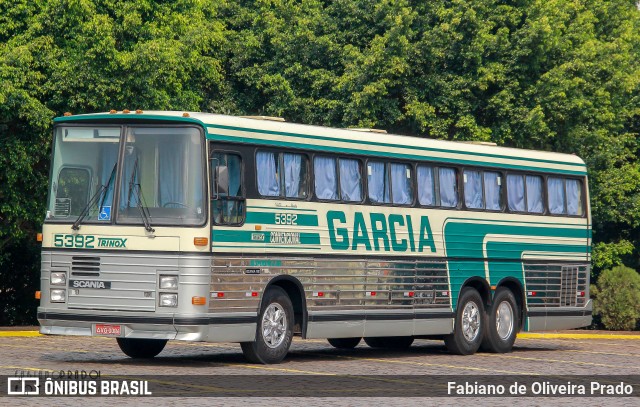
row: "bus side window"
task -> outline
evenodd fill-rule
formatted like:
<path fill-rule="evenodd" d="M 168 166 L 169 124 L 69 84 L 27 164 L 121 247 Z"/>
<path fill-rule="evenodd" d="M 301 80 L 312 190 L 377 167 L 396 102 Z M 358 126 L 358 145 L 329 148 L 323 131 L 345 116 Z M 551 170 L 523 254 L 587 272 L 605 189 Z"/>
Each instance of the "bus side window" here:
<path fill-rule="evenodd" d="M 567 203 L 567 213 L 570 215 L 579 216 L 583 215 L 582 188 L 581 181 L 573 179 L 566 179 Z"/>
<path fill-rule="evenodd" d="M 544 209 L 542 193 L 542 185 L 543 181 L 541 176 L 533 176 L 527 175 L 526 178 L 527 207 L 527 211 L 531 213 L 542 213 Z"/>
<path fill-rule="evenodd" d="M 549 177 L 547 182 L 549 211 L 553 214 L 566 214 L 566 196 L 565 192 L 564 179 L 555 177 Z"/>
<path fill-rule="evenodd" d="M 243 223 L 245 214 L 242 173 L 242 164 L 241 157 L 236 154 L 231 154 L 214 152 L 211 159 L 211 177 L 213 182 L 212 191 L 213 222 L 216 224 L 237 225 Z"/>

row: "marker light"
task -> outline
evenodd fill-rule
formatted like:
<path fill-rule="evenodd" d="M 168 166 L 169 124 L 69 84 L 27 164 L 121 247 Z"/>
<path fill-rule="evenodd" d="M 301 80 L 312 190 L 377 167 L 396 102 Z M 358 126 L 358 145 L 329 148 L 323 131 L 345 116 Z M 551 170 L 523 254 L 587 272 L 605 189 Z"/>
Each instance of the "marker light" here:
<path fill-rule="evenodd" d="M 135 113 L 137 114 L 141 114 L 144 112 L 140 109 L 136 109 Z"/>
<path fill-rule="evenodd" d="M 176 276 L 164 276 L 160 275 L 159 283 L 160 289 L 169 290 L 176 290 L 178 287 L 178 277 Z"/>
<path fill-rule="evenodd" d="M 43 240 L 43 235 L 42 233 L 38 233 L 37 232 L 36 237 L 37 242 L 42 242 Z"/>
<path fill-rule="evenodd" d="M 208 244 L 208 238 L 206 237 L 194 237 L 194 245 L 197 246 L 207 246 Z"/>
<path fill-rule="evenodd" d="M 50 285 L 65 286 L 66 284 L 66 273 L 64 272 L 51 272 L 50 281 Z"/>
<path fill-rule="evenodd" d="M 206 298 L 204 297 L 195 296 L 193 297 L 192 298 L 192 304 L 195 305 L 206 305 Z"/>
<path fill-rule="evenodd" d="M 36 299 L 40 300 L 41 298 L 41 291 L 36 291 L 35 294 L 35 299 Z"/>
<path fill-rule="evenodd" d="M 50 294 L 50 301 L 53 302 L 57 303 L 61 303 L 65 302 L 66 298 L 66 290 L 64 289 L 51 289 Z"/>
<path fill-rule="evenodd" d="M 114 109 L 112 109 L 108 112 L 111 114 L 115 114 L 118 112 Z"/>
<path fill-rule="evenodd" d="M 178 294 L 165 293 L 161 293 L 160 295 L 159 302 L 159 306 L 164 307 L 177 307 L 178 295 Z"/>

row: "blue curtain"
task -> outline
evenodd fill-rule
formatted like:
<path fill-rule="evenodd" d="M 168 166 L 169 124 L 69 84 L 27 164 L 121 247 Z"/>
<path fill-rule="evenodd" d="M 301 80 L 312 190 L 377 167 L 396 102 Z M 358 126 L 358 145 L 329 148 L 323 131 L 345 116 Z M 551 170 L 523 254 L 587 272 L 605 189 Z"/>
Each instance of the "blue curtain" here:
<path fill-rule="evenodd" d="M 277 156 L 271 152 L 258 152 L 256 158 L 258 181 L 258 189 L 260 194 L 264 196 L 280 196 L 280 187 L 276 165 L 276 160 Z"/>
<path fill-rule="evenodd" d="M 456 170 L 451 168 L 439 168 L 439 176 L 440 196 L 441 206 L 446 207 L 453 207 L 457 206 L 458 202 L 457 186 L 456 179 Z"/>
<path fill-rule="evenodd" d="M 413 201 L 413 197 L 411 185 L 411 171 L 409 165 L 392 163 L 391 165 L 392 193 L 392 200 L 394 204 L 409 204 Z"/>
<path fill-rule="evenodd" d="M 343 201 L 358 202 L 362 200 L 362 180 L 359 161 L 352 159 L 339 159 L 340 171 L 340 182 L 341 196 Z"/>
<path fill-rule="evenodd" d="M 368 162 L 368 175 L 369 197 L 373 203 L 390 203 L 389 194 L 388 174 L 385 170 L 385 164 L 381 162 Z"/>
<path fill-rule="evenodd" d="M 567 213 L 570 215 L 582 215 L 581 191 L 580 181 L 571 179 L 566 179 L 567 205 Z"/>
<path fill-rule="evenodd" d="M 465 179 L 464 185 L 465 205 L 469 208 L 483 208 L 482 185 L 481 175 L 480 171 L 464 171 Z"/>
<path fill-rule="evenodd" d="M 285 186 L 285 197 L 304 197 L 304 194 L 300 193 L 302 155 L 298 154 L 284 153 L 284 164 Z"/>
<path fill-rule="evenodd" d="M 484 181 L 485 201 L 486 209 L 491 210 L 501 210 L 501 193 L 502 189 L 501 184 L 500 174 L 496 172 L 484 172 Z"/>
<path fill-rule="evenodd" d="M 542 213 L 544 209 L 543 208 L 542 185 L 542 178 L 537 176 L 526 176 L 527 203 L 527 211 L 533 213 Z"/>
<path fill-rule="evenodd" d="M 524 188 L 524 181 L 523 176 L 519 175 L 507 175 L 507 187 L 508 203 L 508 207 L 510 211 L 517 211 L 521 212 L 525 211 Z"/>
<path fill-rule="evenodd" d="M 227 155 L 227 165 L 229 177 L 229 191 L 228 196 L 241 196 L 241 162 L 240 158 L 236 155 L 229 154 L 231 155 Z"/>
<path fill-rule="evenodd" d="M 118 149 L 118 144 L 104 144 L 102 152 L 102 162 L 100 174 L 100 184 L 103 186 L 108 183 L 113 171 L 115 165 L 117 161 Z M 108 189 L 105 192 L 98 202 L 98 205 L 107 206 L 112 206 L 115 181 L 115 172 L 114 175 L 114 179 L 112 179 Z M 102 208 L 99 206 L 98 211 L 100 213 Z"/>
<path fill-rule="evenodd" d="M 548 191 L 549 209 L 552 214 L 565 214 L 565 196 L 564 183 L 562 178 L 548 177 Z"/>
<path fill-rule="evenodd" d="M 329 200 L 338 200 L 337 188 L 336 165 L 336 159 L 328 157 L 314 157 L 315 190 L 317 198 Z"/>
<path fill-rule="evenodd" d="M 431 167 L 422 166 L 418 166 L 417 171 L 418 195 L 418 200 L 421 205 L 430 206 L 435 205 L 433 170 Z"/>
<path fill-rule="evenodd" d="M 186 199 L 185 181 L 184 181 L 186 165 L 185 160 L 185 151 L 187 139 L 170 142 L 167 142 L 158 144 L 159 154 L 159 165 L 158 169 L 159 189 L 159 207 L 164 207 L 164 205 L 171 203 L 187 204 Z M 124 178 L 128 190 L 128 187 L 130 178 Z M 132 202 L 135 202 L 134 194 L 132 190 Z M 180 207 L 175 205 L 167 205 L 167 207 Z M 138 172 L 140 168 L 140 163 L 138 163 Z"/>

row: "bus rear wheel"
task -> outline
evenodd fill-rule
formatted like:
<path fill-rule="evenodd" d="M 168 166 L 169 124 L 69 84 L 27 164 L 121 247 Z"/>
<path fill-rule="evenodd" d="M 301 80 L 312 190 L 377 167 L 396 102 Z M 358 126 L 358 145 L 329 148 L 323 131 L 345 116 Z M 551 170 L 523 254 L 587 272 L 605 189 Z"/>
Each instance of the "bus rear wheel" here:
<path fill-rule="evenodd" d="M 516 338 L 519 325 L 519 308 L 512 291 L 505 287 L 500 287 L 496 292 L 491 306 L 488 312 L 487 321 L 487 327 L 481 348 L 483 350 L 495 353 L 506 353 L 511 351 Z"/>
<path fill-rule="evenodd" d="M 168 340 L 150 339 L 128 338 L 117 338 L 117 342 L 123 353 L 132 358 L 137 359 L 148 359 L 157 356 L 164 348 Z"/>
<path fill-rule="evenodd" d="M 463 289 L 459 298 L 453 333 L 445 337 L 445 345 L 451 353 L 461 355 L 469 355 L 475 353 L 479 348 L 483 340 L 486 320 L 486 316 L 482 299 L 478 291 L 472 288 Z"/>
<path fill-rule="evenodd" d="M 294 317 L 292 303 L 285 291 L 281 287 L 273 286 L 267 289 L 264 295 L 257 324 L 256 341 L 241 343 L 241 347 L 244 355 L 247 360 L 252 363 L 271 364 L 280 363 L 286 356 L 292 341 Z"/>
<path fill-rule="evenodd" d="M 373 348 L 398 349 L 404 349 L 409 348 L 412 344 L 415 339 L 411 336 L 402 336 L 400 337 L 365 337 L 364 340 L 367 345 Z"/>
<path fill-rule="evenodd" d="M 356 347 L 360 342 L 362 338 L 331 338 L 327 339 L 330 345 L 338 349 L 352 349 Z"/>

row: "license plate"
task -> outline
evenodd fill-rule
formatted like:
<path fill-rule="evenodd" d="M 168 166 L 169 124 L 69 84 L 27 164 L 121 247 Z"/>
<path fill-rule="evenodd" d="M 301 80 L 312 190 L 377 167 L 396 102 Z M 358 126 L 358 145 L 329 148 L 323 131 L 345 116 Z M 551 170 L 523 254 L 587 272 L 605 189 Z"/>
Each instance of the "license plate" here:
<path fill-rule="evenodd" d="M 96 335 L 105 336 L 121 336 L 121 327 L 122 326 L 118 325 L 117 325 L 95 324 L 95 333 Z"/>

